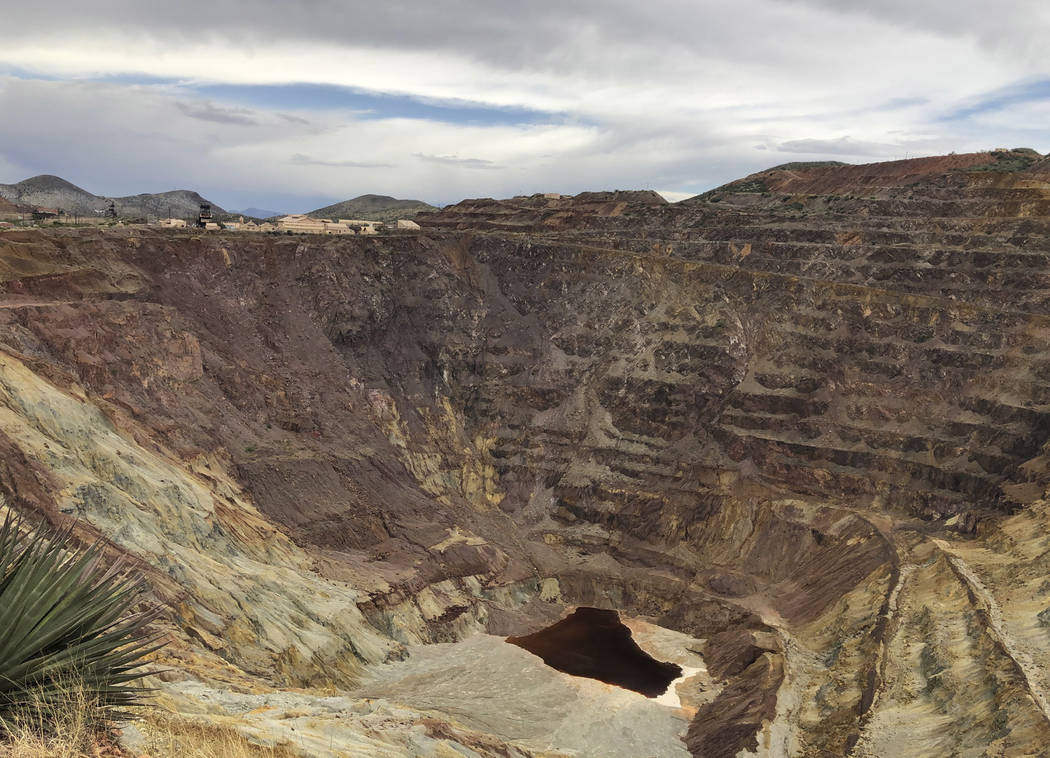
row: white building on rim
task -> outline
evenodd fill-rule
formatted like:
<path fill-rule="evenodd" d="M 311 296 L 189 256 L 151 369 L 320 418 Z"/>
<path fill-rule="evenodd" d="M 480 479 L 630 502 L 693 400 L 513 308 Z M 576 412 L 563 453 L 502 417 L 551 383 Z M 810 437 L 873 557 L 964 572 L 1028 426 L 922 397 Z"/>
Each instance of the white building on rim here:
<path fill-rule="evenodd" d="M 383 225 L 381 222 L 365 220 L 347 219 L 334 220 L 313 218 L 304 214 L 292 214 L 279 218 L 276 223 L 278 231 L 297 233 L 336 235 L 367 235 L 376 234 Z"/>

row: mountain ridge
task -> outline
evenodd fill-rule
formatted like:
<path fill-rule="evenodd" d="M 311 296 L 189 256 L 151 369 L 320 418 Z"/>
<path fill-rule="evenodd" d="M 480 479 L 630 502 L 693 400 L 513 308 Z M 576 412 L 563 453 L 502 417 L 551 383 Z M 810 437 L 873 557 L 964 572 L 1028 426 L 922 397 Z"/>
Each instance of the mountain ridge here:
<path fill-rule="evenodd" d="M 311 211 L 304 215 L 316 218 L 348 218 L 375 221 L 392 222 L 400 219 L 411 218 L 421 211 L 435 211 L 436 207 L 419 200 L 399 199 L 388 196 L 372 194 L 366 194 Z"/>
<path fill-rule="evenodd" d="M 261 219 L 271 218 L 286 215 L 284 211 L 278 211 L 254 207 L 248 207 L 243 209 L 227 211 L 233 215 L 242 215 L 246 217 Z"/>
<path fill-rule="evenodd" d="M 158 216 L 189 217 L 197 215 L 201 203 L 211 204 L 214 213 L 226 214 L 221 207 L 191 190 L 174 190 L 158 193 L 143 193 L 120 197 L 109 197 L 96 195 L 56 175 L 43 174 L 28 178 L 13 184 L 0 184 L 0 197 L 16 204 L 60 209 L 68 213 L 88 215 L 107 210 L 111 200 L 119 216 Z"/>
<path fill-rule="evenodd" d="M 1042 170 L 1048 159 L 1031 148 L 1000 149 L 919 157 L 859 164 L 851 164 L 835 161 L 792 162 L 773 166 L 731 181 L 713 189 L 681 201 L 685 205 L 701 203 L 725 193 L 755 194 L 785 192 L 816 194 L 842 191 L 847 185 L 855 191 L 862 192 L 911 185 L 933 176 L 965 172 L 986 172 L 1011 173 Z"/>

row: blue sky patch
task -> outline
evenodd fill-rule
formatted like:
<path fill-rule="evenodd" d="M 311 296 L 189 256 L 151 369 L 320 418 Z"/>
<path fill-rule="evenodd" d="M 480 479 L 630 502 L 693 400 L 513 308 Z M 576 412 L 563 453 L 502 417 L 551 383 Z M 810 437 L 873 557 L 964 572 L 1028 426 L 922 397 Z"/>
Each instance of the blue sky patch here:
<path fill-rule="evenodd" d="M 404 118 L 482 126 L 565 123 L 567 114 L 517 107 L 501 107 L 463 101 L 437 101 L 410 96 L 369 91 L 335 85 L 310 83 L 253 85 L 249 84 L 204 83 L 140 74 L 122 73 L 76 77 L 81 81 L 86 81 L 137 86 L 154 86 L 244 107 L 285 111 L 306 110 L 351 110 L 361 119 Z M 0 64 L 0 74 L 22 79 L 51 80 L 69 80 L 65 77 L 43 74 L 12 66 Z"/>
<path fill-rule="evenodd" d="M 966 105 L 951 111 L 942 116 L 939 120 L 945 122 L 963 121 L 985 113 L 998 111 L 1010 106 L 1018 104 L 1046 100 L 1050 100 L 1050 79 L 1040 79 L 1020 83 L 984 94 Z"/>
<path fill-rule="evenodd" d="M 473 103 L 435 102 L 407 96 L 370 92 L 332 85 L 303 83 L 286 85 L 255 85 L 221 84 L 182 85 L 187 89 L 202 96 L 244 106 L 280 110 L 353 110 L 363 119 L 398 118 L 420 119 L 458 124 L 499 125 L 532 124 L 560 122 L 563 115 L 521 108 L 500 108 Z"/>

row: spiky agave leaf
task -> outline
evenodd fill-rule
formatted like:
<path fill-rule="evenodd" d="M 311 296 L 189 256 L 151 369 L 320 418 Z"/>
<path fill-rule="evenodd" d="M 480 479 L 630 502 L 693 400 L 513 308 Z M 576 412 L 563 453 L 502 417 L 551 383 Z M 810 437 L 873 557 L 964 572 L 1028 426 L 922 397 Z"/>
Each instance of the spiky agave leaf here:
<path fill-rule="evenodd" d="M 131 610 L 146 588 L 142 578 L 125 576 L 118 566 L 104 568 L 100 543 L 83 550 L 71 549 L 70 531 L 43 525 L 23 535 L 19 521 L 8 514 L 0 528 L 0 718 L 15 709 L 59 702 L 68 695 L 69 682 L 75 680 L 86 696 L 103 709 L 120 710 L 136 704 L 144 691 L 133 683 L 144 675 L 145 656 L 161 646 L 147 634 L 146 626 L 155 616 L 153 612 L 135 613 Z"/>

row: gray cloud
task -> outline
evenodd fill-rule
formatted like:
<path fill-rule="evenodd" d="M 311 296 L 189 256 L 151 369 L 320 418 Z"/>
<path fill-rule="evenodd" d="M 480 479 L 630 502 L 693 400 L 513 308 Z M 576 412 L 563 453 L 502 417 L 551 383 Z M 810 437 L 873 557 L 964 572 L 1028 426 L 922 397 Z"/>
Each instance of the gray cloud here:
<path fill-rule="evenodd" d="M 835 139 L 803 139 L 787 141 L 779 144 L 776 149 L 781 152 L 832 155 L 880 156 L 902 151 L 900 146 L 878 143 L 859 141 L 855 140 L 848 136 Z"/>
<path fill-rule="evenodd" d="M 44 8 L 26 3 L 4 11 L 13 28 L 83 31 L 104 21 L 119 21 L 120 28 L 164 40 L 198 41 L 202 34 L 200 19 L 209 19 L 205 36 L 253 48 L 277 40 L 333 42 L 344 45 L 420 50 L 468 51 L 471 56 L 504 68 L 575 67 L 595 58 L 595 49 L 608 46 L 608 59 L 622 56 L 625 47 L 645 47 L 655 41 L 727 51 L 733 43 L 726 37 L 727 26 L 745 27 L 752 19 L 738 16 L 723 3 L 706 0 L 697 2 L 665 1 L 657 7 L 620 0 L 579 0 L 573 3 L 550 0 L 519 3 L 502 0 L 447 0 L 441 3 L 419 3 L 414 0 L 387 0 L 383 2 L 320 0 L 298 5 L 292 14 L 283 0 L 229 0 L 220 4 L 203 0 L 185 0 L 177 7 L 146 3 L 128 4 L 122 0 L 98 0 L 89 5 L 58 1 Z M 581 48 L 577 43 L 583 33 L 591 43 Z"/>
<path fill-rule="evenodd" d="M 992 14 L 986 4 L 953 0 L 757 0 L 655 0 L 642 4 L 625 0 L 535 0 L 527 4 L 500 0 L 449 0 L 439 3 L 393 0 L 382 2 L 320 0 L 298 5 L 292 14 L 283 0 L 228 0 L 222 3 L 187 0 L 175 6 L 107 0 L 87 4 L 64 1 L 44 5 L 24 3 L 5 9 L 5 20 L 22 35 L 53 39 L 64 31 L 79 36 L 94 27 L 114 25 L 131 36 L 145 36 L 162 44 L 199 44 L 202 40 L 257 52 L 274 43 L 318 44 L 379 50 L 428 51 L 466 57 L 500 71 L 581 72 L 612 79 L 632 70 L 667 75 L 686 62 L 729 60 L 768 67 L 829 52 L 828 62 L 834 60 L 841 46 L 833 35 L 852 26 L 856 31 L 854 42 L 872 33 L 863 20 L 940 35 L 972 35 L 995 44 L 1042 41 L 1048 26 L 1040 0 L 1000 0 Z M 209 19 L 202 35 L 201 18 Z"/>
<path fill-rule="evenodd" d="M 874 19 L 892 27 L 917 29 L 934 36 L 949 36 L 975 39 L 988 48 L 1002 50 L 1013 55 L 1041 54 L 1045 49 L 1045 37 L 1049 20 L 1046 3 L 1041 0 L 999 0 L 993 5 L 971 0 L 828 0 L 788 0 L 830 12 Z"/>
<path fill-rule="evenodd" d="M 291 157 L 290 162 L 297 165 L 310 166 L 317 166 L 335 168 L 395 168 L 394 164 L 380 162 L 376 162 L 345 160 L 332 160 L 316 159 L 303 154 L 297 153 Z"/>
<path fill-rule="evenodd" d="M 412 155 L 423 161 L 450 166 L 456 166 L 471 169 L 496 169 L 501 167 L 491 161 L 477 158 L 461 158 L 455 155 L 447 155 L 443 156 L 418 153 Z"/>
<path fill-rule="evenodd" d="M 253 112 L 248 109 L 220 107 L 206 101 L 189 102 L 185 101 L 176 101 L 176 107 L 184 114 L 192 118 L 216 123 L 255 126 L 259 124 L 259 120 Z"/>

